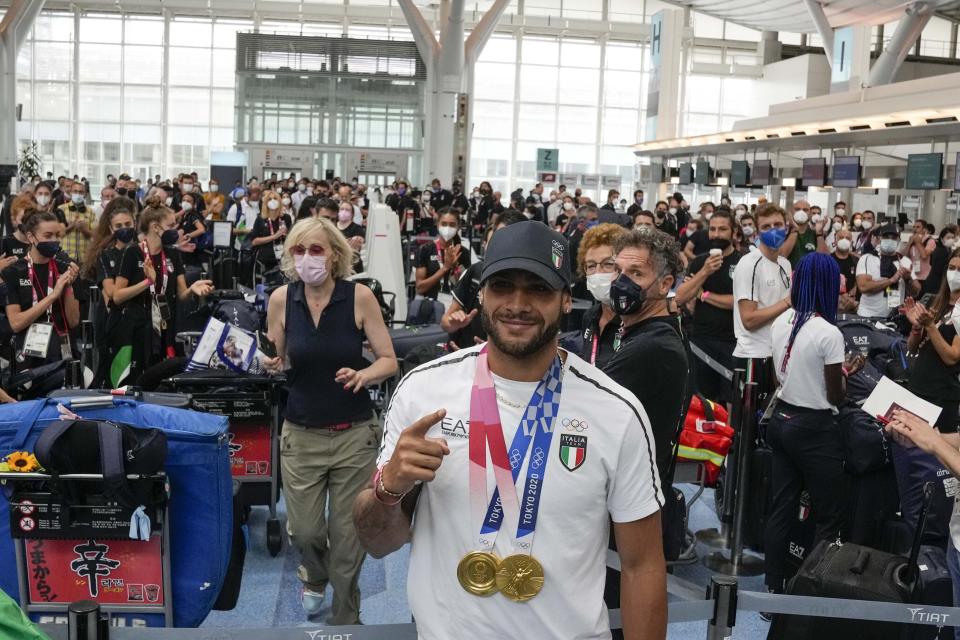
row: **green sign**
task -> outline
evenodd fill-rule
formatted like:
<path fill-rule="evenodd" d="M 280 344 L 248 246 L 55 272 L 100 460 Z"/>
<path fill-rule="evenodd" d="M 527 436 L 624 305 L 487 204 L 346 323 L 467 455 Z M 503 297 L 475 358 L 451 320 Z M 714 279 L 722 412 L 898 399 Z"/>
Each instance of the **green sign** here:
<path fill-rule="evenodd" d="M 559 153 L 558 149 L 537 148 L 537 172 L 555 172 L 559 171 Z"/>

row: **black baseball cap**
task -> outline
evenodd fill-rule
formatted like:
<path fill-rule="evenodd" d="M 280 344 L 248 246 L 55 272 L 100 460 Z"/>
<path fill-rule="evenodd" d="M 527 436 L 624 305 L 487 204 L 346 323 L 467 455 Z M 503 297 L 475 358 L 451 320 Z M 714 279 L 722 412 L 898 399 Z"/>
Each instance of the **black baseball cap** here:
<path fill-rule="evenodd" d="M 893 224 L 887 224 L 881 226 L 875 231 L 876 235 L 882 237 L 887 235 L 900 236 L 900 232 L 897 226 Z"/>
<path fill-rule="evenodd" d="M 514 269 L 527 271 L 541 278 L 555 289 L 569 288 L 572 280 L 572 275 L 570 267 L 568 242 L 561 234 L 549 228 L 541 222 L 531 220 L 513 224 L 496 231 L 492 236 L 488 244 L 484 259 L 481 277 L 481 284 L 491 276 L 502 271 Z"/>

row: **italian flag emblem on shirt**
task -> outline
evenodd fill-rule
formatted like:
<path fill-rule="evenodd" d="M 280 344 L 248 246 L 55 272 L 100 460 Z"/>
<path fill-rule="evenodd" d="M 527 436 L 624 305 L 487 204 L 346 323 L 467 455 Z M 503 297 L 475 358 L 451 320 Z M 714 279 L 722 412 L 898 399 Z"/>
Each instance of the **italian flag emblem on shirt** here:
<path fill-rule="evenodd" d="M 573 471 L 579 468 L 585 461 L 587 445 L 587 437 L 578 435 L 568 434 L 561 434 L 559 456 L 562 463 L 568 470 Z"/>

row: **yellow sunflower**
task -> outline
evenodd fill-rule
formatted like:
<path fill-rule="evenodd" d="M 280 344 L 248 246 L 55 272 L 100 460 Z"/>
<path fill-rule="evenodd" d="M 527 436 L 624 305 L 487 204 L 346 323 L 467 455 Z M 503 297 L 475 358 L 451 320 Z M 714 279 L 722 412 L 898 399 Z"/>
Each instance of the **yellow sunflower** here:
<path fill-rule="evenodd" d="M 6 456 L 6 463 L 10 470 L 16 472 L 33 472 L 40 468 L 40 466 L 35 456 L 31 453 L 23 451 L 17 451 Z"/>

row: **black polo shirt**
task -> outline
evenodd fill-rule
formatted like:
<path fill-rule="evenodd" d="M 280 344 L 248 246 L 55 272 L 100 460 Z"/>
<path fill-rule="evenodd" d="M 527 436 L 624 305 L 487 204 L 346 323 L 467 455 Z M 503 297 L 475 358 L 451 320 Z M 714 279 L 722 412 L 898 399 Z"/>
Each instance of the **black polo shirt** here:
<path fill-rule="evenodd" d="M 33 264 L 34 282 L 29 278 L 30 264 L 25 260 L 18 260 L 0 274 L 7 288 L 7 304 L 17 304 L 23 312 L 33 307 L 33 297 L 35 292 L 38 301 L 45 298 L 50 280 L 49 264 Z M 36 322 L 52 322 L 58 331 L 69 330 L 62 302 L 55 302 L 49 309 L 47 314 L 41 316 Z M 71 262 L 66 254 L 60 254 L 55 258 L 57 273 L 62 274 L 66 272 Z M 48 361 L 61 360 L 61 353 L 53 337 L 51 343 Z M 17 350 L 22 349 L 28 328 L 16 334 Z M 28 358 L 22 365 L 26 368 L 42 364 L 44 359 Z M 76 295 L 75 284 L 70 286 Z M 56 283 L 56 275 L 52 283 Z"/>
<path fill-rule="evenodd" d="M 672 453 L 672 446 L 684 409 L 689 368 L 686 350 L 680 335 L 677 317 L 665 316 L 649 319 L 626 329 L 621 335 L 619 347 L 603 369 L 612 379 L 632 392 L 640 401 L 649 418 L 656 445 L 656 458 L 658 469 L 662 479 L 666 472 Z M 656 363 L 656 373 L 651 375 L 651 366 Z"/>
<path fill-rule="evenodd" d="M 22 242 L 13 235 L 12 234 L 3 238 L 0 242 L 0 253 L 6 256 L 14 256 L 23 259 L 27 254 L 32 244 L 26 242 Z"/>
<path fill-rule="evenodd" d="M 614 354 L 614 345 L 620 324 L 620 319 L 615 315 L 600 332 L 599 325 L 602 313 L 602 307 L 601 303 L 596 303 L 584 314 L 582 326 L 582 349 L 579 355 L 583 359 L 603 370 Z"/>
<path fill-rule="evenodd" d="M 268 237 L 279 231 L 281 225 L 285 225 L 288 230 L 292 228 L 293 223 L 288 215 L 284 214 L 273 220 L 268 220 L 262 216 L 258 216 L 255 222 L 249 238 L 251 242 L 258 238 Z M 279 238 L 270 243 L 260 245 L 256 248 L 257 254 L 257 258 L 261 263 L 268 264 L 273 264 L 277 262 L 274 246 L 282 246 L 286 238 Z"/>
<path fill-rule="evenodd" d="M 443 250 L 438 248 L 438 240 L 419 246 L 415 263 L 416 268 L 426 268 L 426 277 L 431 277 L 441 269 Z M 435 299 L 439 293 L 451 293 L 454 285 L 457 281 L 457 276 L 461 277 L 470 266 L 470 250 L 462 245 L 459 262 L 461 268 L 459 274 L 449 274 L 436 285 L 424 294 L 424 297 Z M 451 240 L 451 245 L 461 242 L 458 235 Z"/>
<path fill-rule="evenodd" d="M 718 339 L 735 342 L 733 310 L 721 309 L 706 302 L 697 301 L 694 312 L 693 321 L 693 335 Z M 736 266 L 744 254 L 735 251 L 728 256 L 725 256 L 720 269 L 709 276 L 702 287 L 703 291 L 713 294 L 726 295 L 733 295 L 733 274 Z M 689 264 L 688 273 L 691 277 L 700 271 L 709 257 L 709 252 L 698 256 Z"/>

